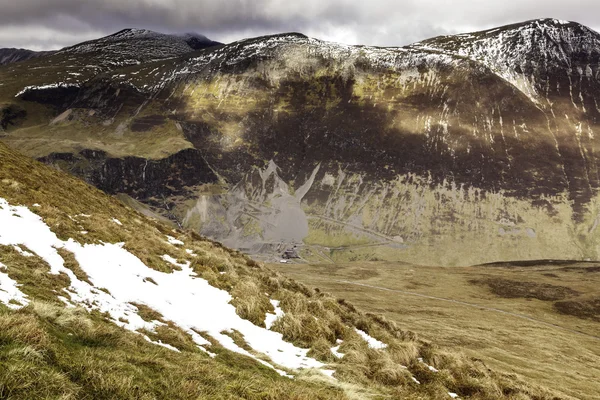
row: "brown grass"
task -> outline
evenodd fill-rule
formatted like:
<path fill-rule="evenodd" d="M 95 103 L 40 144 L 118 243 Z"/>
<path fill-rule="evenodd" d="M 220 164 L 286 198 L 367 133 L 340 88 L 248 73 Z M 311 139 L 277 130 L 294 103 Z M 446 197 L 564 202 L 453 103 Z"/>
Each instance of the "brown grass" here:
<path fill-rule="evenodd" d="M 549 301 L 562 300 L 566 298 L 578 295 L 578 292 L 568 287 L 550 284 L 524 281 L 518 281 L 500 278 L 491 278 L 476 280 L 470 280 L 469 283 L 480 285 L 487 285 L 495 295 L 505 298 L 533 298 L 544 301 Z"/>
<path fill-rule="evenodd" d="M 163 317 L 159 312 L 144 304 L 134 302 L 130 304 L 135 306 L 138 310 L 138 314 L 144 321 L 149 322 L 157 321 L 161 322 L 166 323 Z"/>
<path fill-rule="evenodd" d="M 557 293 L 565 293 L 567 302 L 597 299 L 600 274 L 577 269 L 564 270 L 562 265 L 545 265 L 509 268 L 485 267 L 446 268 L 374 262 L 366 264 L 298 265 L 293 269 L 276 265 L 268 266 L 285 274 L 349 300 L 362 309 L 387 316 L 377 323 L 375 314 L 365 321 L 371 335 L 391 345 L 386 351 L 395 363 L 406 366 L 413 375 L 423 381 L 419 388 L 435 398 L 445 388 L 464 397 L 485 398 L 569 398 L 594 399 L 600 388 L 594 377 L 600 374 L 600 357 L 598 353 L 597 322 L 559 313 L 554 308 L 554 301 L 540 300 L 534 297 L 505 297 L 494 294 L 487 285 L 472 285 L 471 280 L 487 281 L 536 282 L 533 286 L 535 297 L 555 297 Z M 340 350 L 348 354 L 340 362 L 342 368 L 348 359 L 356 368 L 338 370 L 338 376 L 352 376 L 355 381 L 373 376 L 379 365 L 388 365 L 384 360 L 374 362 L 358 343 L 350 342 L 346 336 Z M 373 268 L 377 273 L 358 280 L 355 269 Z M 433 373 L 416 359 L 420 357 L 441 372 Z M 346 281 L 377 286 L 388 291 L 341 282 Z M 347 313 L 355 309 L 344 301 L 339 303 Z M 568 289 L 556 289 L 557 278 L 543 274 L 552 274 L 560 277 L 560 286 Z M 539 293 L 539 288 L 552 289 L 550 295 Z M 403 330 L 397 330 L 390 320 L 402 326 Z M 354 320 L 354 324 L 359 327 L 365 323 Z M 385 335 L 400 338 L 391 341 Z M 413 282 L 425 283 L 414 288 Z M 405 329 L 417 332 L 417 337 Z M 411 397 L 406 390 L 401 395 Z M 553 390 L 541 389 L 538 384 Z"/>
<path fill-rule="evenodd" d="M 561 301 L 554 303 L 554 308 L 560 313 L 586 319 L 591 319 L 600 322 L 600 297 L 595 297 L 597 298 L 577 300 Z"/>
<path fill-rule="evenodd" d="M 90 280 L 88 275 L 83 271 L 76 260 L 74 254 L 64 249 L 57 249 L 58 254 L 63 258 L 64 262 L 64 266 L 72 271 L 79 280 L 84 281 L 93 286 L 93 284 Z"/>

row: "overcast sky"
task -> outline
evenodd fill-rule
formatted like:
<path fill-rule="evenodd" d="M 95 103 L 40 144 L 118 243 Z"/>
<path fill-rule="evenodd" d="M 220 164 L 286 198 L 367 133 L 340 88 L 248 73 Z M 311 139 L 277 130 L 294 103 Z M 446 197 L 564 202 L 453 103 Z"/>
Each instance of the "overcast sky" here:
<path fill-rule="evenodd" d="M 124 28 L 144 28 L 162 32 L 194 32 L 204 34 L 213 40 L 228 42 L 247 37 L 291 31 L 298 31 L 317 38 L 351 44 L 361 44 L 385 46 L 399 46 L 442 34 L 459 33 L 490 28 L 505 24 L 537 18 L 550 17 L 580 22 L 596 30 L 600 31 L 600 0 L 580 0 L 576 2 L 563 0 L 372 0 L 110 0 L 0 0 L 0 47 L 19 47 L 39 50 L 59 48 L 113 33 Z"/>

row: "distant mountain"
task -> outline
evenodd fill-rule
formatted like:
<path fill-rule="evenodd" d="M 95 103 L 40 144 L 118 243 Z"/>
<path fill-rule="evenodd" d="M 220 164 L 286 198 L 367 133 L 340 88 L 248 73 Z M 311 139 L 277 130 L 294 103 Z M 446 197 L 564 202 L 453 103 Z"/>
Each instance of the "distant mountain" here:
<path fill-rule="evenodd" d="M 292 33 L 253 38 L 191 52 L 185 38 L 132 29 L 63 50 L 52 56 L 0 68 L 1 102 L 12 117 L 1 140 L 31 156 L 82 177 L 108 193 L 126 195 L 179 225 L 221 241 L 229 246 L 272 260 L 294 244 L 305 261 L 404 260 L 422 264 L 462 265 L 504 260 L 600 258 L 599 234 L 600 142 L 600 35 L 578 23 L 542 19 L 469 34 L 438 37 L 401 48 L 383 48 L 334 44 Z"/>
<path fill-rule="evenodd" d="M 6 64 L 18 62 L 53 54 L 53 51 L 45 51 L 37 52 L 25 49 L 7 48 L 0 48 L 0 65 L 6 65 Z"/>
<path fill-rule="evenodd" d="M 96 57 L 101 64 L 110 63 L 117 65 L 138 64 L 151 61 L 182 56 L 197 50 L 219 45 L 220 43 L 212 41 L 204 36 L 197 34 L 172 35 L 159 33 L 144 29 L 125 29 L 114 34 L 95 40 L 85 42 L 59 50 L 58 55 L 74 55 Z"/>

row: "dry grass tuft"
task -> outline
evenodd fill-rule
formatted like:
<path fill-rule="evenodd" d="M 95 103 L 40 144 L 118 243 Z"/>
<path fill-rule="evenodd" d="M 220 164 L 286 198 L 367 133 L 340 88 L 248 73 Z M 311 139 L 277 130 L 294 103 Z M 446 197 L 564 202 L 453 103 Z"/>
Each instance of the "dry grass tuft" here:
<path fill-rule="evenodd" d="M 236 311 L 239 316 L 252 322 L 256 325 L 264 327 L 264 323 L 267 312 L 273 313 L 274 311 L 273 307 L 268 298 L 264 293 L 264 291 L 255 281 L 244 280 L 235 285 L 231 293 L 233 298 L 231 304 L 236 307 Z"/>
<path fill-rule="evenodd" d="M 135 306 L 138 310 L 138 314 L 144 321 L 149 322 L 157 321 L 161 322 L 166 323 L 163 317 L 159 312 L 144 304 L 132 302 L 134 303 L 130 303 Z"/>
<path fill-rule="evenodd" d="M 48 348 L 50 340 L 48 335 L 42 324 L 33 315 L 22 312 L 12 312 L 0 310 L 0 346 L 4 347 L 11 344 L 16 343 L 32 347 L 37 350 L 44 350 Z"/>
<path fill-rule="evenodd" d="M 72 271 L 79 280 L 84 281 L 93 286 L 93 284 L 90 280 L 88 275 L 82 270 L 73 253 L 61 248 L 62 249 L 57 249 L 57 251 L 64 261 L 64 266 Z"/>

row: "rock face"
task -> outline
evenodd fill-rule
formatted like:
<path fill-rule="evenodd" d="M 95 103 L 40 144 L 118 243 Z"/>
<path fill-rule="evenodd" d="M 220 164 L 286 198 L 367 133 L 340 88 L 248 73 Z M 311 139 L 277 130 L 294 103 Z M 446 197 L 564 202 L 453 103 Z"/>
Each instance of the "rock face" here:
<path fill-rule="evenodd" d="M 301 256 L 312 261 L 394 259 L 426 264 L 461 265 L 502 260 L 549 258 L 598 258 L 598 188 L 600 184 L 598 145 L 600 35 L 576 23 L 553 20 L 537 20 L 482 32 L 436 38 L 401 48 L 377 48 L 333 44 L 293 34 L 262 37 L 197 51 L 188 55 L 119 68 L 104 62 L 101 75 L 91 70 L 63 81 L 50 71 L 43 76 L 15 78 L 6 66 L 0 72 L 12 94 L 9 101 L 27 110 L 27 121 L 7 129 L 3 141 L 27 153 L 51 162 L 51 153 L 62 153 L 60 165 L 110 193 L 125 192 L 188 227 L 250 253 L 275 256 L 289 244 L 298 244 Z M 39 129 L 30 121 L 43 104 L 52 126 Z M 104 51 L 100 45 L 91 55 L 73 54 L 70 62 L 84 64 Z M 165 172 L 144 178 L 141 167 L 145 160 Z M 81 151 L 103 151 L 100 163 Z M 52 105 L 38 99 L 52 98 Z"/>
<path fill-rule="evenodd" d="M 77 155 L 70 153 L 54 153 L 39 159 L 43 162 L 68 169 L 109 194 L 127 193 L 132 196 L 148 200 L 153 199 L 157 205 L 164 205 L 161 200 L 177 196 L 190 196 L 194 193 L 189 189 L 199 182 L 214 183 L 218 181 L 217 177 L 205 162 L 198 150 L 194 149 L 186 149 L 163 159 L 154 160 L 131 156 L 120 158 L 109 157 L 106 153 L 100 150 L 83 150 Z"/>

